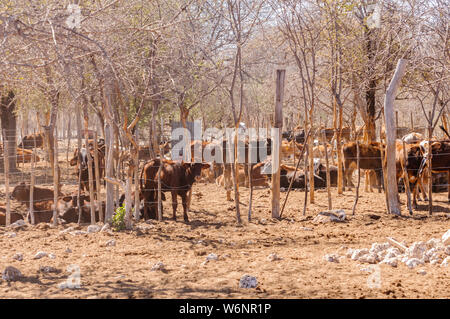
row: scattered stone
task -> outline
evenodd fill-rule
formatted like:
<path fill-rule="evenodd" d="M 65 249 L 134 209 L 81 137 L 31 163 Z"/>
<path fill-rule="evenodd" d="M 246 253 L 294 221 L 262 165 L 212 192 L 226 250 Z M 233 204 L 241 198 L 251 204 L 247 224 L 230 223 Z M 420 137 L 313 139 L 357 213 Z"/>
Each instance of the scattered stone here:
<path fill-rule="evenodd" d="M 87 233 L 95 233 L 100 231 L 101 229 L 99 225 L 89 225 L 87 228 Z"/>
<path fill-rule="evenodd" d="M 359 260 L 360 257 L 364 255 L 369 253 L 369 250 L 364 248 L 365 249 L 356 249 L 354 250 L 352 255 L 351 258 L 353 260 Z"/>
<path fill-rule="evenodd" d="M 50 266 L 41 266 L 40 265 L 39 272 L 48 273 L 59 273 L 62 272 L 58 269 L 54 267 Z"/>
<path fill-rule="evenodd" d="M 18 235 L 14 232 L 8 232 L 3 235 L 9 238 L 13 238 L 17 236 Z"/>
<path fill-rule="evenodd" d="M 105 243 L 105 246 L 110 247 L 116 246 L 116 241 L 113 239 L 109 240 Z"/>
<path fill-rule="evenodd" d="M 369 251 L 371 253 L 378 254 L 380 252 L 387 250 L 391 245 L 387 242 L 385 243 L 381 243 L 383 244 L 378 243 L 374 243 Z"/>
<path fill-rule="evenodd" d="M 441 243 L 439 239 L 433 238 L 431 239 L 426 243 L 429 249 L 435 248 L 436 247 L 440 245 Z"/>
<path fill-rule="evenodd" d="M 19 229 L 23 227 L 26 227 L 26 224 L 24 220 L 17 220 L 17 221 L 9 225 L 8 227 L 14 229 Z"/>
<path fill-rule="evenodd" d="M 313 228 L 307 227 L 300 227 L 300 230 L 307 231 L 313 231 Z"/>
<path fill-rule="evenodd" d="M 257 279 L 258 278 L 249 275 L 245 275 L 240 279 L 239 284 L 239 288 L 245 288 L 247 289 L 256 288 L 258 284 Z"/>
<path fill-rule="evenodd" d="M 445 249 L 445 253 L 448 255 L 450 255 L 450 245 L 448 245 Z"/>
<path fill-rule="evenodd" d="M 354 249 L 350 248 L 349 247 L 346 253 L 346 257 L 348 258 L 351 258 L 354 252 Z"/>
<path fill-rule="evenodd" d="M 329 262 L 339 263 L 339 257 L 341 257 L 335 254 L 328 254 L 324 256 L 324 259 Z"/>
<path fill-rule="evenodd" d="M 380 264 L 386 264 L 391 266 L 392 267 L 397 267 L 398 263 L 398 258 L 396 257 L 393 257 L 389 258 L 385 258 L 382 262 L 381 260 Z"/>
<path fill-rule="evenodd" d="M 101 232 L 105 232 L 111 229 L 111 227 L 109 223 L 107 223 L 103 225 L 100 231 Z"/>
<path fill-rule="evenodd" d="M 442 242 L 444 246 L 446 246 L 450 245 L 450 229 L 444 234 L 443 234 L 442 238 Z"/>
<path fill-rule="evenodd" d="M 22 261 L 23 259 L 23 254 L 21 253 L 16 253 L 15 255 L 14 253 L 13 259 L 18 261 Z"/>
<path fill-rule="evenodd" d="M 72 250 L 70 248 L 66 248 L 65 252 L 68 253 L 72 253 Z"/>
<path fill-rule="evenodd" d="M 268 255 L 267 259 L 272 262 L 273 261 L 282 260 L 282 258 L 281 258 L 275 253 L 270 253 L 272 254 Z"/>
<path fill-rule="evenodd" d="M 410 247 L 406 249 L 405 254 L 409 257 L 411 258 L 422 259 L 424 254 L 427 250 L 427 244 L 423 242 L 414 242 Z"/>
<path fill-rule="evenodd" d="M 70 232 L 70 234 L 75 236 L 80 235 L 85 235 L 89 233 L 86 231 L 79 230 L 75 230 L 75 231 Z"/>
<path fill-rule="evenodd" d="M 363 263 L 375 264 L 377 261 L 377 255 L 373 253 L 367 253 L 369 254 L 365 254 L 359 257 L 358 260 Z"/>
<path fill-rule="evenodd" d="M 263 218 L 261 220 L 260 218 L 258 222 L 260 223 L 258 224 L 266 225 L 267 224 L 267 220 Z"/>
<path fill-rule="evenodd" d="M 64 234 L 69 233 L 73 231 L 75 231 L 75 227 L 71 226 L 72 227 L 69 227 L 59 232 L 60 234 Z"/>
<path fill-rule="evenodd" d="M 405 264 L 409 267 L 408 268 L 412 269 L 420 265 L 423 265 L 424 264 L 420 259 L 416 258 L 412 258 L 408 260 L 407 260 Z"/>
<path fill-rule="evenodd" d="M 151 271 L 161 271 L 165 270 L 165 266 L 162 262 L 158 262 L 152 266 Z"/>
<path fill-rule="evenodd" d="M 206 256 L 206 260 L 209 261 L 214 260 L 218 260 L 218 256 L 216 254 L 212 253 L 210 253 L 210 254 Z"/>
<path fill-rule="evenodd" d="M 423 269 L 421 269 L 416 272 L 421 275 L 425 275 L 428 273 Z"/>
<path fill-rule="evenodd" d="M 248 240 L 247 243 L 248 244 L 252 244 L 255 243 L 251 240 Z"/>
<path fill-rule="evenodd" d="M 7 266 L 2 273 L 2 279 L 9 282 L 11 281 L 15 281 L 22 277 L 20 270 L 12 266 Z"/>
<path fill-rule="evenodd" d="M 47 253 L 43 251 L 38 251 L 40 252 L 37 252 L 35 256 L 34 255 L 33 259 L 40 259 L 49 255 Z"/>
<path fill-rule="evenodd" d="M 55 259 L 57 257 L 53 254 L 51 253 L 47 256 L 51 259 Z"/>
<path fill-rule="evenodd" d="M 346 219 L 346 215 L 344 210 L 340 209 L 341 210 L 333 210 L 321 212 L 313 219 L 313 223 L 318 223 L 337 222 L 344 222 Z"/>
<path fill-rule="evenodd" d="M 450 264 L 450 256 L 448 257 L 446 257 L 443 261 L 440 266 L 443 267 L 448 267 Z"/>

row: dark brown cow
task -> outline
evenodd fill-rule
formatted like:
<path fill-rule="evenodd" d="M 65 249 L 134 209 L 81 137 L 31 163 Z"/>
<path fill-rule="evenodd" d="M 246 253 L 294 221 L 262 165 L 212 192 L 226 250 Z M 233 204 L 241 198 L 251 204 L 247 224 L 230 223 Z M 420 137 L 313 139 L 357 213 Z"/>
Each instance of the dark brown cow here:
<path fill-rule="evenodd" d="M 381 154 L 381 150 L 382 144 L 378 142 L 373 142 L 369 144 L 359 144 L 360 156 L 360 168 L 368 170 L 374 170 L 377 178 L 377 184 L 379 192 L 381 192 L 381 188 L 383 188 L 382 178 L 383 174 L 382 169 Z M 342 150 L 344 157 L 344 164 L 345 186 L 354 187 L 352 180 L 352 176 L 353 172 L 357 166 L 357 149 L 356 142 L 350 142 L 345 144 L 344 145 Z"/>
<path fill-rule="evenodd" d="M 29 208 L 30 200 L 30 185 L 27 185 L 23 182 L 15 186 L 10 196 L 11 198 L 16 200 L 24 204 Z M 33 193 L 33 202 L 52 201 L 54 200 L 54 193 L 51 189 L 36 187 L 35 185 Z M 63 194 L 60 193 L 59 196 Z"/>
<path fill-rule="evenodd" d="M 145 219 L 149 218 L 150 210 L 149 203 L 157 201 L 157 175 L 159 167 L 161 167 L 161 190 L 164 192 L 170 191 L 172 196 L 173 218 L 176 221 L 177 195 L 179 195 L 182 199 L 184 221 L 189 223 L 187 212 L 187 193 L 191 188 L 195 180 L 195 178 L 201 174 L 201 169 L 209 167 L 209 164 L 197 163 L 187 163 L 164 160 L 158 158 L 152 160 L 145 164 L 141 173 L 141 189 L 144 199 L 144 217 Z"/>
<path fill-rule="evenodd" d="M 331 187 L 335 187 L 337 186 L 338 176 L 338 168 L 337 166 L 329 165 L 330 177 L 330 185 Z M 321 163 L 315 163 L 314 172 L 316 175 L 320 177 L 326 182 L 326 166 Z M 344 184 L 345 186 L 345 176 L 343 176 Z"/>
<path fill-rule="evenodd" d="M 6 224 L 6 209 L 2 207 L 0 207 L 0 226 L 5 226 Z M 21 214 L 13 212 L 11 212 L 11 223 L 13 223 L 17 221 L 18 220 L 23 220 L 23 216 Z"/>
<path fill-rule="evenodd" d="M 450 145 L 450 141 L 442 141 L 438 142 L 432 142 L 431 147 L 432 154 L 431 155 L 431 167 L 432 173 L 436 173 L 447 172 L 448 176 L 448 200 L 450 203 Z M 428 145 L 421 143 L 421 148 L 423 155 L 421 166 L 419 170 L 419 174 L 423 174 L 423 168 L 428 166 L 428 160 L 429 156 L 428 151 Z"/>
<path fill-rule="evenodd" d="M 27 135 L 22 138 L 22 140 L 18 146 L 18 148 L 27 149 L 33 149 L 36 145 L 36 148 L 43 148 L 44 146 L 44 133 L 37 133 L 33 134 Z"/>
<path fill-rule="evenodd" d="M 335 132 L 334 128 L 323 128 L 325 129 L 321 129 L 320 132 L 321 136 L 325 133 L 326 140 L 329 142 L 331 142 L 333 138 Z M 341 139 L 345 141 L 351 140 L 350 139 L 351 129 L 348 127 L 343 127 L 341 133 Z"/>
<path fill-rule="evenodd" d="M 80 179 L 80 185 L 81 191 L 89 191 L 89 179 L 88 160 L 88 156 L 90 156 L 92 161 L 92 172 L 94 192 L 97 188 L 96 184 L 95 165 L 93 150 L 91 147 L 89 153 L 85 147 L 80 149 L 80 153 L 78 153 L 78 149 L 75 149 L 74 153 L 74 157 L 70 160 L 69 164 L 72 166 L 77 166 L 76 175 L 81 174 Z M 103 176 L 105 165 L 105 160 L 99 146 L 98 158 L 99 156 L 99 170 L 100 180 Z"/>

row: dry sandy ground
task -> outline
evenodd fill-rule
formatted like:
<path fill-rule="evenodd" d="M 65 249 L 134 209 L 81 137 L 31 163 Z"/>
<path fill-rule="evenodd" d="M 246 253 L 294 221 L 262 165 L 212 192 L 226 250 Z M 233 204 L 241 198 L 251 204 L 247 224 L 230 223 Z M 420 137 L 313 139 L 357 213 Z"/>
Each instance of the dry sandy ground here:
<path fill-rule="evenodd" d="M 316 191 L 316 204 L 309 205 L 306 216 L 302 215 L 304 196 L 302 191 L 291 192 L 282 221 L 271 220 L 269 189 L 255 190 L 252 223 L 247 221 L 248 189 L 241 189 L 243 226 L 238 226 L 235 221 L 234 203 L 226 201 L 224 191 L 214 184 L 195 184 L 189 225 L 183 224 L 180 204 L 177 222 L 167 219 L 162 222 L 138 223 L 143 230 L 79 235 L 59 234 L 67 225 L 54 228 L 42 224 L 17 231 L 17 236 L 11 239 L 4 235 L 8 230 L 0 226 L 0 270 L 10 265 L 18 268 L 26 278 L 12 283 L 0 281 L 0 298 L 448 298 L 450 294 L 450 269 L 428 264 L 418 268 L 426 270 L 426 275 L 417 274 L 417 269 L 409 269 L 401 262 L 397 268 L 380 264 L 381 288 L 368 288 L 369 272 L 360 271 L 363 265 L 344 257 L 339 263 L 329 263 L 322 258 L 328 253 L 344 254 L 347 248 L 370 248 L 372 243 L 385 241 L 387 235 L 410 244 L 415 241 L 439 238 L 450 228 L 449 205 L 446 201 L 446 194 L 434 194 L 436 212 L 429 218 L 424 205 L 412 218 L 406 217 L 400 218 L 387 215 L 385 211 L 384 194 L 362 192 L 355 217 L 350 215 L 355 193 L 348 191 L 339 197 L 333 189 L 333 207 L 345 209 L 348 221 L 344 223 L 314 224 L 312 220 L 317 213 L 327 209 L 327 194 L 325 190 Z M 80 269 L 81 289 L 59 289 L 58 284 L 67 280 L 70 274 L 67 270 L 68 265 L 78 265 Z M 256 289 L 239 289 L 239 279 L 245 274 L 256 276 L 259 284 Z M 56 258 L 32 259 L 39 250 L 54 254 Z M 39 273 L 40 266 L 53 266 L 59 273 Z M 156 262 L 163 262 L 165 270 L 150 271 Z M 219 259 L 203 263 L 210 252 L 218 255 Z M 165 202 L 165 217 L 171 217 L 170 202 Z M 275 252 L 282 260 L 270 261 L 266 257 Z M 12 258 L 15 253 L 23 253 L 23 262 Z M 117 246 L 106 247 L 105 243 L 114 238 Z M 370 215 L 379 215 L 379 220 Z M 87 230 L 85 225 L 79 229 Z M 65 252 L 68 247 L 72 252 Z"/>

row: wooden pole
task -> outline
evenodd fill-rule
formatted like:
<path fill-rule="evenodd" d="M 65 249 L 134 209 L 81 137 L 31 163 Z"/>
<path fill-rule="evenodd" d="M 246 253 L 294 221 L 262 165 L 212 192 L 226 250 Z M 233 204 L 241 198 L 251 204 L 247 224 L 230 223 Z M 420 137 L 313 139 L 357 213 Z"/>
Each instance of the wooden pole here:
<path fill-rule="evenodd" d="M 276 70 L 276 88 L 275 103 L 274 126 L 278 138 L 272 141 L 273 147 L 274 152 L 272 152 L 272 218 L 280 218 L 280 181 L 281 137 L 283 122 L 282 110 L 283 104 L 284 90 L 285 70 Z"/>
<path fill-rule="evenodd" d="M 308 187 L 309 167 L 308 163 L 309 151 L 308 143 L 310 143 L 309 140 L 307 144 L 305 140 L 304 148 L 306 152 L 305 154 L 304 169 L 305 190 L 304 204 L 303 211 L 303 216 L 307 215 L 306 214 L 307 205 L 308 193 Z"/>
<path fill-rule="evenodd" d="M 414 127 L 413 114 L 414 113 L 410 112 L 410 120 L 411 130 L 414 131 Z"/>
<path fill-rule="evenodd" d="M 429 201 L 428 206 L 429 214 L 431 217 L 432 213 L 433 206 L 432 191 L 432 155 L 433 157 L 432 150 L 431 142 L 432 138 L 432 123 L 431 112 L 429 112 L 428 119 L 429 119 L 428 128 L 428 179 L 428 183 Z"/>
<path fill-rule="evenodd" d="M 328 201 L 328 209 L 331 210 L 332 208 L 331 186 L 330 174 L 329 165 L 328 153 L 327 146 L 327 142 L 325 134 L 325 131 L 323 131 L 322 134 L 322 140 L 324 147 L 325 152 L 326 172 L 326 182 Z"/>
<path fill-rule="evenodd" d="M 34 207 L 33 202 L 34 204 L 34 194 L 35 176 L 34 172 L 35 168 L 36 145 L 36 139 L 34 138 L 34 145 L 32 157 L 31 169 L 30 176 L 31 174 L 30 187 L 30 199 L 29 212 L 32 226 L 33 225 L 35 225 L 35 220 Z M 34 129 L 34 133 L 33 137 L 36 133 Z"/>
<path fill-rule="evenodd" d="M 393 116 L 394 108 L 394 102 L 397 90 L 400 85 L 401 79 L 406 71 L 406 65 L 407 61 L 404 59 L 399 59 L 394 75 L 389 85 L 385 95 L 384 112 L 385 116 L 386 138 L 386 153 L 387 157 L 386 159 L 387 187 L 386 191 L 390 208 L 390 213 L 397 215 L 401 215 L 401 212 L 398 201 L 398 190 L 396 180 L 396 164 L 395 162 L 397 129 L 396 128 Z"/>
<path fill-rule="evenodd" d="M 6 208 L 6 221 L 4 225 L 9 226 L 11 222 L 10 202 L 9 187 L 9 140 L 6 136 L 6 130 L 3 130 L 3 136 L 5 141 L 4 146 L 4 164 L 5 186 Z"/>
<path fill-rule="evenodd" d="M 139 191 L 140 193 L 139 184 L 139 137 L 137 125 L 136 124 L 135 133 L 135 140 L 138 147 L 138 148 L 135 159 L 134 175 L 135 179 L 134 184 L 134 191 L 135 199 L 134 197 L 135 205 L 134 203 L 135 215 L 135 220 L 138 222 L 140 218 L 140 200 Z"/>
<path fill-rule="evenodd" d="M 54 129 L 54 134 L 53 138 L 54 142 L 53 158 L 54 162 L 53 182 L 54 188 L 53 186 L 54 192 L 54 201 L 53 220 L 53 224 L 55 227 L 58 223 L 57 217 L 58 217 L 57 205 L 59 192 L 59 188 L 58 167 L 58 143 L 57 128 L 56 123 Z"/>
<path fill-rule="evenodd" d="M 360 170 L 360 155 L 359 142 L 357 138 L 356 140 L 357 158 L 357 163 L 358 179 L 357 183 L 355 199 L 352 211 L 352 215 L 355 215 L 356 207 L 358 202 L 359 196 L 360 181 L 361 177 Z"/>
<path fill-rule="evenodd" d="M 163 160 L 163 159 L 161 156 L 162 149 L 161 146 L 159 146 L 160 150 L 160 165 L 158 169 L 157 177 L 158 191 L 158 204 L 157 202 L 158 208 L 158 221 L 162 222 L 162 204 L 161 185 L 161 174 L 162 166 L 164 165 Z"/>
<path fill-rule="evenodd" d="M 95 199 L 97 200 L 99 212 L 99 220 L 100 222 L 104 222 L 103 206 L 101 200 L 100 193 L 101 195 L 100 167 L 100 163 L 98 153 L 98 134 L 95 130 L 94 135 L 94 157 L 95 175 L 96 191 L 95 195 Z"/>

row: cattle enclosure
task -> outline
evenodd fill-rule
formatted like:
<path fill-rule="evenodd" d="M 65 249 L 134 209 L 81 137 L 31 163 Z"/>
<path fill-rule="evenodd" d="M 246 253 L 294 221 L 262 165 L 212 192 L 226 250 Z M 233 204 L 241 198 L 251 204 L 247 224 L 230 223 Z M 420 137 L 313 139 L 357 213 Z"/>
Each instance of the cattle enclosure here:
<path fill-rule="evenodd" d="M 0 255 L 0 297 L 205 298 L 225 297 L 298 298 L 447 298 L 450 287 L 448 268 L 450 261 L 450 144 L 449 6 L 444 0 L 420 1 L 207 0 L 141 1 L 37 1 L 35 5 L 18 0 L 0 10 Z"/>

